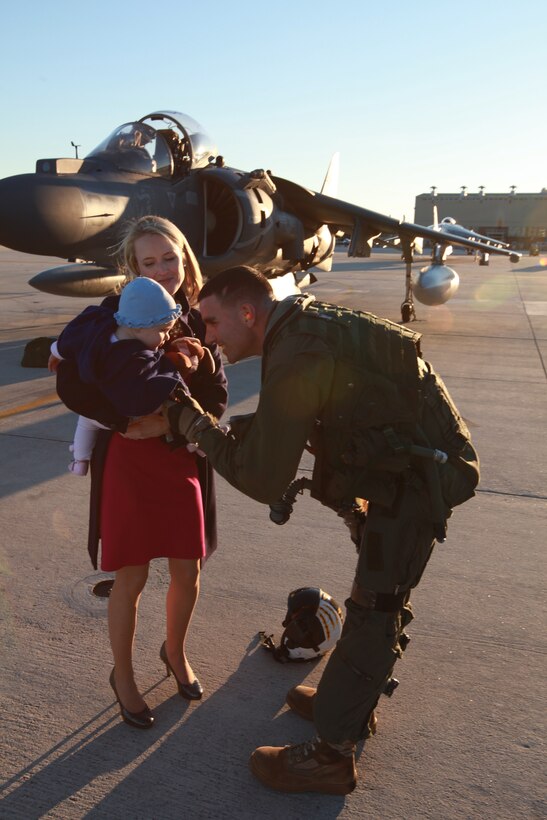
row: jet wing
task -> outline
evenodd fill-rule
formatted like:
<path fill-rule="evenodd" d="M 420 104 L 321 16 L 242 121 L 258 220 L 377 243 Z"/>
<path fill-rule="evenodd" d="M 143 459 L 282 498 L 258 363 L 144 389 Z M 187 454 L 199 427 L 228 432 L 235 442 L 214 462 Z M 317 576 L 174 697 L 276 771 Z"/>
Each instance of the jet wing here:
<path fill-rule="evenodd" d="M 348 252 L 348 256 L 369 256 L 373 239 L 382 233 L 395 234 L 402 240 L 412 241 L 418 236 L 437 244 L 451 244 L 508 256 L 514 261 L 518 261 L 521 255 L 507 248 L 497 247 L 475 239 L 467 239 L 456 235 L 448 234 L 420 225 L 401 221 L 374 211 L 305 188 L 291 181 L 273 176 L 272 178 L 283 201 L 285 209 L 290 210 L 311 227 L 317 228 L 325 223 L 332 232 L 342 231 L 351 235 L 351 241 Z"/>
<path fill-rule="evenodd" d="M 489 245 L 492 248 L 496 247 L 501 248 L 509 248 L 510 245 L 500 240 L 495 239 L 468 229 L 464 229 L 456 231 L 451 230 L 450 226 L 445 226 L 443 229 L 443 233 L 452 238 L 454 236 L 482 242 Z"/>
<path fill-rule="evenodd" d="M 521 258 L 521 254 L 499 244 L 490 244 L 482 239 L 481 240 L 468 237 L 459 236 L 443 231 L 442 233 L 429 228 L 411 223 L 401 222 L 399 225 L 399 235 L 403 236 L 408 235 L 420 236 L 437 244 L 449 245 L 457 245 L 496 254 L 508 256 L 512 262 L 516 262 Z"/>

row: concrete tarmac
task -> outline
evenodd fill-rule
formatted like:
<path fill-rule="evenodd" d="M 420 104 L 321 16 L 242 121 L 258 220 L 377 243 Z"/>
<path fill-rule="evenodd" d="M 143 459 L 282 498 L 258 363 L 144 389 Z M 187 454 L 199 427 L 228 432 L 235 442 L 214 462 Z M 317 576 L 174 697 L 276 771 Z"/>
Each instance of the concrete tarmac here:
<path fill-rule="evenodd" d="M 545 768 L 545 549 L 547 526 L 547 259 L 524 257 L 517 266 L 496 257 L 484 268 L 463 254 L 451 258 L 462 279 L 459 293 L 443 308 L 416 307 L 424 354 L 441 374 L 471 428 L 482 460 L 482 479 L 476 498 L 454 511 L 446 544 L 438 545 L 413 600 L 417 618 L 410 627 L 411 644 L 394 671 L 401 683 L 392 698 L 380 698 L 378 734 L 359 749 L 359 786 L 350 796 L 288 795 L 266 789 L 249 773 L 248 758 L 255 746 L 308 740 L 314 729 L 284 706 L 285 691 L 300 681 L 315 686 L 325 663 L 279 665 L 257 643 L 259 629 L 280 635 L 288 591 L 304 585 L 321 586 L 342 603 L 349 592 L 356 552 L 335 514 L 300 496 L 290 522 L 280 528 L 269 521 L 267 509 L 218 480 L 220 547 L 202 571 L 202 590 L 189 637 L 189 658 L 206 691 L 202 702 L 191 704 L 179 697 L 158 656 L 165 629 L 164 608 L 168 577 L 165 561 L 154 561 L 142 599 L 135 650 L 138 682 L 157 718 L 153 731 L 141 732 L 122 724 L 108 679 L 112 663 L 107 634 L 106 602 L 90 592 L 103 573 L 93 571 L 85 549 L 89 480 L 66 472 L 75 418 L 57 401 L 54 379 L 46 370 L 20 367 L 25 342 L 38 336 L 57 336 L 65 323 L 90 302 L 39 294 L 26 284 L 31 275 L 58 262 L 0 249 L 0 519 L 1 613 L 0 817 L 12 820 L 38 818 L 248 820 L 480 818 L 538 818 L 547 816 Z M 364 309 L 397 321 L 404 290 L 404 270 L 396 252 L 375 251 L 369 260 L 352 260 L 337 252 L 332 273 L 321 273 L 312 290 L 318 298 Z M 256 358 L 227 368 L 231 395 L 229 414 L 251 411 L 256 404 L 260 362 Z"/>

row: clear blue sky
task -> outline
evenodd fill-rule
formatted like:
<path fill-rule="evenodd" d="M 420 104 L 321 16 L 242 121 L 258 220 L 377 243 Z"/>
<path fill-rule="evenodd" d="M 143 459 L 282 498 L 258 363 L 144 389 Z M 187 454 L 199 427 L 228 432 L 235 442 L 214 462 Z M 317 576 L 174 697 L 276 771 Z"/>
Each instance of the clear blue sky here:
<path fill-rule="evenodd" d="M 546 139 L 547 125 L 547 4 L 542 0 L 524 0 L 514 5 L 473 0 L 371 3 L 366 0 L 278 0 L 274 3 L 244 0 L 202 3 L 179 0 L 80 3 L 54 0 L 39 5 L 32 0 L 5 0 L 1 16 L 0 86 L 3 111 L 0 139 L 0 177 L 32 171 L 37 158 L 75 155 L 69 141 L 81 144 L 80 157 L 89 152 L 118 125 L 163 108 L 185 112 L 198 120 L 215 140 L 228 165 L 248 170 L 261 166 L 318 191 L 333 151 L 341 152 L 339 197 L 393 216 L 413 220 L 415 195 L 436 185 L 439 192 L 456 191 L 465 184 L 471 193 L 483 184 L 488 192 L 508 191 L 515 184 L 518 192 L 536 192 L 547 185 Z"/>

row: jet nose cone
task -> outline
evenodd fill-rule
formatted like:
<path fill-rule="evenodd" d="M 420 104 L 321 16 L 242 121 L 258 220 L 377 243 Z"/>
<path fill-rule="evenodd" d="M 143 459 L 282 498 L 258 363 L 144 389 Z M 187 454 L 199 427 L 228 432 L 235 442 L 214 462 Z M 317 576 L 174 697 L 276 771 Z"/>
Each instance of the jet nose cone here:
<path fill-rule="evenodd" d="M 25 252 L 49 255 L 65 256 L 67 247 L 81 240 L 85 227 L 82 217 L 84 206 L 81 192 L 72 179 L 36 174 L 26 174 L 0 180 L 0 243 L 8 247 Z"/>

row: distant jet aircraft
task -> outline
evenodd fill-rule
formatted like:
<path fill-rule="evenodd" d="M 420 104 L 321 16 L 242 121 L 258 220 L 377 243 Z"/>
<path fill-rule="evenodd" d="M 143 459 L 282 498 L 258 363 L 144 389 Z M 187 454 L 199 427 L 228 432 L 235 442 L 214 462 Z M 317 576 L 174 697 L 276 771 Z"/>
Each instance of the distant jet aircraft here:
<path fill-rule="evenodd" d="M 444 217 L 439 224 L 437 204 L 433 208 L 434 223 L 428 228 L 443 236 L 432 241 L 428 236 L 431 246 L 431 265 L 418 271 L 407 272 L 406 291 L 405 299 L 401 307 L 403 322 L 416 317 L 413 299 L 413 295 L 421 302 L 428 305 L 439 305 L 449 300 L 459 288 L 459 277 L 456 271 L 444 264 L 447 258 L 453 252 L 452 244 L 459 244 L 459 240 L 467 240 L 476 243 L 473 249 L 478 256 L 480 265 L 489 265 L 489 253 L 506 252 L 514 263 L 521 256 L 510 249 L 509 244 L 478 233 L 456 223 L 453 217 Z M 377 237 L 376 244 L 385 247 L 398 247 L 402 240 L 396 235 Z M 412 244 L 412 252 L 423 254 L 423 238 L 417 235 Z M 471 248 L 467 245 L 468 253 Z"/>
<path fill-rule="evenodd" d="M 437 206 L 434 204 L 434 225 L 429 227 L 439 231 L 449 237 L 475 240 L 492 248 L 510 248 L 509 244 L 478 233 L 470 229 L 456 223 L 455 219 L 451 217 L 444 217 L 439 224 Z M 479 265 L 488 265 L 490 250 L 478 250 Z M 453 251 L 451 245 L 444 245 L 444 259 Z"/>
<path fill-rule="evenodd" d="M 433 259 L 427 277 L 421 272 L 414 285 L 411 275 L 412 247 L 418 237 L 438 241 L 438 230 L 398 220 L 335 198 L 336 161 L 330 166 L 321 192 L 315 192 L 261 169 L 248 172 L 228 167 L 210 137 L 196 121 L 181 112 L 157 111 L 120 126 L 83 159 L 38 159 L 35 173 L 10 177 L 0 181 L 0 243 L 23 252 L 66 258 L 70 263 L 40 272 L 29 283 L 37 289 L 61 295 L 94 296 L 106 295 L 124 280 L 112 255 L 126 221 L 152 212 L 172 220 L 184 232 L 199 260 L 206 278 L 240 263 L 255 266 L 272 280 L 303 286 L 313 280 L 312 267 L 330 271 L 336 236 L 349 235 L 348 256 L 369 257 L 373 239 L 384 231 L 398 236 L 406 263 L 406 296 L 401 309 L 404 322 L 414 317 L 413 293 L 426 304 L 441 304 L 454 292 L 445 282 L 449 268 Z M 492 247 L 479 240 L 450 235 L 451 244 L 509 256 L 515 262 L 521 256 L 503 247 Z"/>

